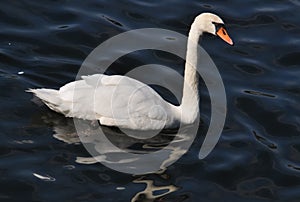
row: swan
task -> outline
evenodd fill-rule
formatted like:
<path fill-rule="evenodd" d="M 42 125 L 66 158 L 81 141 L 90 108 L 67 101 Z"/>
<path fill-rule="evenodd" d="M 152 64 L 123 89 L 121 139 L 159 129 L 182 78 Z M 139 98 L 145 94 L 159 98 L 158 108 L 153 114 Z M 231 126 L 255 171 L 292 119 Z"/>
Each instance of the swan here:
<path fill-rule="evenodd" d="M 202 13 L 196 17 L 190 28 L 187 44 L 186 61 L 184 75 L 183 95 L 180 106 L 173 105 L 163 99 L 159 94 L 146 84 L 132 78 L 126 76 L 97 74 L 86 76 L 82 76 L 80 80 L 74 81 L 66 84 L 58 90 L 41 88 L 42 89 L 30 89 L 26 92 L 31 92 L 40 99 L 51 109 L 68 117 L 94 121 L 99 121 L 101 125 L 110 126 L 115 126 L 126 129 L 143 131 L 152 130 L 170 129 L 178 127 L 180 123 L 185 124 L 193 124 L 197 118 L 199 113 L 198 79 L 196 70 L 197 64 L 197 50 L 198 42 L 203 33 L 208 33 L 218 36 L 232 46 L 233 42 L 225 30 L 223 20 L 217 15 L 210 13 Z M 126 105 L 130 102 L 130 106 Z"/>

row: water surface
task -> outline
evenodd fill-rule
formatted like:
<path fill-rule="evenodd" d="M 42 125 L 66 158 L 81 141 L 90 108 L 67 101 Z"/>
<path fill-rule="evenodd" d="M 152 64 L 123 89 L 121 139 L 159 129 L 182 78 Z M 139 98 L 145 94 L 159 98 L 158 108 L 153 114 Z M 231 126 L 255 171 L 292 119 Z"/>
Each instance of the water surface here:
<path fill-rule="evenodd" d="M 189 1 L 139 1 L 135 0 L 121 1 L 47 1 L 0 1 L 0 92 L 1 102 L 0 127 L 0 201 L 173 201 L 298 201 L 300 197 L 300 159 L 299 78 L 300 50 L 299 45 L 300 23 L 300 2 L 296 0 L 284 1 L 275 0 L 264 2 L 256 0 L 248 1 L 227 0 L 222 2 L 193 0 Z M 133 176 L 114 171 L 100 164 L 77 164 L 78 157 L 89 157 L 88 153 L 81 144 L 69 144 L 53 137 L 53 125 L 66 125 L 67 120 L 42 105 L 38 106 L 31 101 L 31 95 L 24 92 L 27 88 L 36 88 L 40 87 L 57 88 L 66 83 L 74 80 L 82 62 L 93 49 L 107 39 L 120 33 L 134 29 L 151 27 L 168 29 L 187 35 L 191 22 L 196 15 L 205 11 L 217 13 L 226 21 L 228 31 L 236 44 L 233 48 L 215 38 L 207 36 L 202 40 L 201 44 L 214 60 L 222 76 L 226 89 L 228 104 L 228 112 L 224 131 L 218 144 L 211 154 L 203 160 L 196 158 L 209 122 L 210 114 L 209 96 L 202 81 L 201 85 L 201 121 L 198 137 L 188 152 L 177 162 L 161 173 L 139 176 Z M 167 65 L 182 73 L 183 62 L 158 52 L 142 51 L 121 59 L 112 65 L 108 73 L 113 74 L 124 74 L 132 67 L 143 64 L 156 63 Z"/>

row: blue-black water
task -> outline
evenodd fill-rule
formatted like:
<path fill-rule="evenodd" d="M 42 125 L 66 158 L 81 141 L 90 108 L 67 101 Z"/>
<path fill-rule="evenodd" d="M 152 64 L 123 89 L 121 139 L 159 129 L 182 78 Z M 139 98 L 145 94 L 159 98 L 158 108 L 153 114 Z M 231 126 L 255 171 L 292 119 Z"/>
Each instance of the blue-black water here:
<path fill-rule="evenodd" d="M 145 1 L 141 0 L 115 1 L 45 1 L 0 1 L 0 110 L 0 201 L 244 201 L 300 201 L 300 115 L 299 101 L 300 49 L 299 45 L 300 27 L 300 0 L 243 1 L 232 0 L 224 1 L 202 1 L 198 0 L 184 1 Z M 68 144 L 53 137 L 53 123 L 65 121 L 63 117 L 52 112 L 47 107 L 35 105 L 31 100 L 32 95 L 25 93 L 25 89 L 42 87 L 57 88 L 74 79 L 83 61 L 92 50 L 107 39 L 120 33 L 134 29 L 151 27 L 168 29 L 187 35 L 191 23 L 196 15 L 204 11 L 215 12 L 225 20 L 227 29 L 236 44 L 232 47 L 213 37 L 205 36 L 201 44 L 210 55 L 219 69 L 226 89 L 228 105 L 226 124 L 220 140 L 211 154 L 203 160 L 198 160 L 198 153 L 203 138 L 197 138 L 188 153 L 162 173 L 137 176 L 116 172 L 100 164 L 80 164 L 75 162 L 76 158 L 89 155 L 81 144 Z M 157 63 L 165 61 L 164 54 L 148 59 L 149 52 L 145 51 L 120 60 L 113 65 L 110 74 L 121 74 L 128 71 L 127 67 L 148 62 Z M 209 123 L 210 105 L 208 95 L 202 82 L 201 101 L 201 124 L 198 135 L 202 136 Z M 172 65 L 182 74 L 183 62 L 177 61 Z"/>

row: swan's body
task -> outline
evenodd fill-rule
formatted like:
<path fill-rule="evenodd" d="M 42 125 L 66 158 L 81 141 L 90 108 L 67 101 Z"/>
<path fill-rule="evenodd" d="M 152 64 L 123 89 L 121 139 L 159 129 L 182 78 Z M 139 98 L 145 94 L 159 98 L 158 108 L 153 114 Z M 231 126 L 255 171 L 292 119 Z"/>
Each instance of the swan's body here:
<path fill-rule="evenodd" d="M 121 128 L 137 130 L 159 130 L 165 128 L 175 128 L 179 126 L 179 123 L 192 124 L 196 119 L 198 115 L 199 100 L 198 91 L 198 79 L 196 70 L 197 64 L 197 47 L 199 39 L 203 32 L 207 32 L 219 36 L 230 44 L 233 44 L 223 27 L 217 29 L 216 25 L 223 25 L 223 21 L 216 15 L 209 13 L 204 13 L 196 17 L 191 27 L 188 40 L 184 80 L 183 94 L 182 101 L 180 106 L 174 106 L 166 101 L 149 86 L 129 77 L 116 75 L 112 76 L 101 74 L 97 74 L 89 76 L 85 76 L 80 80 L 69 83 L 65 85 L 58 90 L 48 89 L 30 89 L 28 91 L 33 93 L 43 101 L 50 109 L 63 114 L 68 117 L 74 117 L 89 120 L 99 120 L 102 125 L 113 126 L 117 126 Z"/>
<path fill-rule="evenodd" d="M 170 128 L 180 120 L 179 108 L 167 102 L 161 98 L 159 94 L 150 87 L 134 79 L 124 76 L 115 75 L 111 76 L 100 74 L 96 74 L 91 76 L 85 76 L 80 80 L 69 83 L 57 90 L 47 89 L 42 89 L 30 90 L 46 104 L 50 109 L 63 114 L 68 117 L 74 117 L 89 120 L 99 120 L 102 125 L 113 126 L 137 130 L 158 130 L 165 127 Z M 74 88 L 76 92 L 74 94 Z"/>

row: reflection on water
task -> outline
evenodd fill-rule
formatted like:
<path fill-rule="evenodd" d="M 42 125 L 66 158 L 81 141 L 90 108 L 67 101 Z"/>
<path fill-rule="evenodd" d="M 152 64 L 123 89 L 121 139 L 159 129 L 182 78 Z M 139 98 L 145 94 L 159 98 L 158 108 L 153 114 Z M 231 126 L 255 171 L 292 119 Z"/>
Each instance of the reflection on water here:
<path fill-rule="evenodd" d="M 51 113 L 47 116 L 43 117 L 45 121 L 53 127 L 54 134 L 53 137 L 68 144 L 81 144 L 81 140 L 78 136 L 76 129 L 75 130 L 73 119 L 66 118 L 64 119 L 57 118 L 58 116 L 50 117 L 55 113 Z M 138 178 L 132 181 L 135 183 L 143 184 L 147 185 L 144 190 L 137 192 L 131 200 L 132 202 L 147 201 L 153 201 L 178 190 L 178 187 L 171 185 L 158 186 L 154 185 L 156 182 L 150 179 L 148 181 L 145 176 L 136 177 Z M 149 152 L 149 148 L 154 150 L 161 149 L 167 145 L 166 142 L 162 142 L 163 138 L 153 138 L 152 143 L 148 141 L 142 140 L 134 140 L 125 135 L 120 134 L 118 135 L 114 129 L 113 134 L 110 132 L 110 140 L 116 143 L 118 147 L 123 149 L 128 148 L 132 148 L 127 151 L 137 151 L 142 148 Z M 76 157 L 76 163 L 83 164 L 90 164 L 101 163 L 105 162 L 109 164 L 117 164 L 120 166 L 125 163 L 134 163 L 134 161 L 138 161 L 138 159 L 122 159 L 121 161 L 113 162 L 107 160 L 109 155 L 113 154 L 115 151 L 111 148 L 105 148 L 105 153 L 99 157 L 96 158 L 92 157 Z M 178 155 L 180 156 L 185 152 L 180 150 L 180 147 L 171 146 L 169 149 L 173 149 L 173 152 L 171 152 L 169 158 L 161 162 L 160 169 L 155 173 L 163 178 L 164 172 L 169 164 L 168 163 L 173 161 L 173 159 L 178 159 Z M 89 130 L 80 131 L 85 133 L 84 136 L 90 137 L 96 134 L 97 135 L 99 124 L 91 121 L 87 121 L 84 123 L 93 127 L 88 127 Z M 47 181 L 55 181 L 55 178 L 48 175 L 42 175 L 35 173 L 33 173 L 34 176 L 42 180 Z M 136 141 L 144 142 L 144 146 L 133 149 L 131 144 L 136 144 Z M 95 139 L 91 139 L 87 138 L 86 140 L 91 141 L 90 144 L 94 143 Z M 104 127 L 106 131 L 113 129 Z M 123 188 L 118 187 L 117 190 L 123 190 Z M 180 142 L 184 141 L 184 138 L 178 141 Z M 149 164 L 145 164 L 144 166 L 149 166 Z M 143 156 L 139 157 L 143 159 Z M 69 164 L 68 168 L 71 166 Z"/>
<path fill-rule="evenodd" d="M 138 192 L 132 199 L 131 201 L 133 202 L 146 201 L 155 201 L 155 199 L 158 199 L 166 195 L 176 191 L 179 188 L 173 185 L 161 186 L 156 186 L 154 185 L 154 181 L 144 179 L 144 177 L 141 177 L 133 181 L 135 183 L 142 183 L 146 184 L 146 188 L 142 191 Z"/>
<path fill-rule="evenodd" d="M 189 129 L 182 130 L 178 134 L 161 133 L 152 138 L 146 140 L 131 138 L 117 129 L 98 125 L 98 121 L 90 121 L 76 120 L 76 124 L 80 121 L 80 128 L 75 128 L 74 125 L 73 119 L 66 118 L 61 120 L 54 117 L 49 116 L 43 118 L 47 123 L 52 125 L 54 133 L 53 137 L 68 144 L 78 144 L 83 143 L 93 149 L 92 153 L 93 157 L 77 157 L 75 162 L 85 164 L 92 164 L 98 162 L 103 163 L 109 167 L 116 168 L 122 172 L 126 172 L 127 168 L 132 168 L 134 170 L 128 171 L 135 174 L 142 173 L 151 173 L 159 171 L 163 171 L 171 164 L 181 157 L 186 152 L 185 145 L 189 145 L 190 141 L 193 137 L 188 133 Z M 109 141 L 98 133 L 100 128 L 109 139 Z M 125 170 L 120 170 L 123 166 Z"/>
<path fill-rule="evenodd" d="M 55 181 L 56 179 L 48 175 L 43 175 L 45 176 L 35 173 L 32 174 L 39 179 L 40 179 L 44 181 Z"/>

